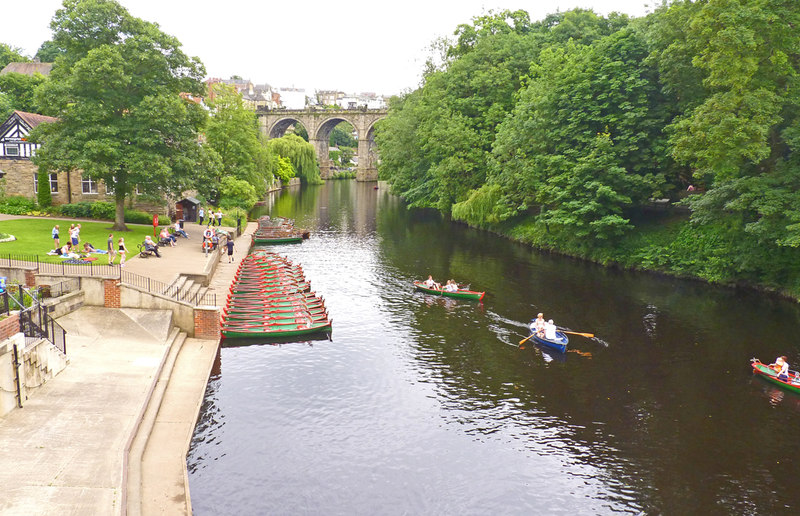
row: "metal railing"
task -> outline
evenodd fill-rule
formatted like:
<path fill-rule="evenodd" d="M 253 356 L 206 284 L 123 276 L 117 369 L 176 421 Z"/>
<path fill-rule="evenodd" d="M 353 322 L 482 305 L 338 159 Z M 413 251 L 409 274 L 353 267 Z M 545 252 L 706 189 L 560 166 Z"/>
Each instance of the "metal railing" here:
<path fill-rule="evenodd" d="M 122 270 L 120 282 L 154 293 L 192 304 L 195 306 L 202 305 L 216 305 L 216 294 L 212 293 L 199 294 L 199 290 L 194 293 L 182 289 L 176 285 L 172 285 L 147 277 L 139 275 Z"/>
<path fill-rule="evenodd" d="M 19 316 L 20 324 L 20 330 L 25 336 L 27 345 L 39 339 L 46 339 L 56 346 L 60 351 L 66 355 L 66 331 L 43 309 L 42 304 L 38 304 L 20 312 Z"/>
<path fill-rule="evenodd" d="M 117 279 L 121 282 L 141 289 L 195 305 L 216 305 L 216 296 L 213 292 L 201 295 L 197 292 L 193 294 L 174 285 L 170 285 L 153 279 L 123 270 L 119 265 L 73 264 L 40 262 L 38 256 L 34 255 L 9 254 L 0 254 L 0 266 L 26 268 L 33 269 L 40 274 L 57 276 L 88 277 L 96 277 L 112 279 Z"/>
<path fill-rule="evenodd" d="M 47 285 L 46 288 L 48 289 L 50 297 L 59 297 L 66 294 L 76 291 L 80 289 L 80 282 L 78 278 L 72 278 L 51 285 Z"/>

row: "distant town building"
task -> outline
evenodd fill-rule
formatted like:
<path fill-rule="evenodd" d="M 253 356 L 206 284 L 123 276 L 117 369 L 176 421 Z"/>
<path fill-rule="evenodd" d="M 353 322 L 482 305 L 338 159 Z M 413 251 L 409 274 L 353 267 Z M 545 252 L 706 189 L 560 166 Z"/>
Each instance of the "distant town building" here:
<path fill-rule="evenodd" d="M 290 88 L 278 88 L 277 92 L 280 96 L 280 107 L 287 109 L 304 109 L 306 106 L 306 100 L 305 89 L 299 88 Z"/>
<path fill-rule="evenodd" d="M 345 92 L 333 90 L 318 90 L 315 95 L 320 106 L 337 106 L 344 109 L 386 109 L 386 98 L 371 92 L 356 94 L 346 94 Z"/>

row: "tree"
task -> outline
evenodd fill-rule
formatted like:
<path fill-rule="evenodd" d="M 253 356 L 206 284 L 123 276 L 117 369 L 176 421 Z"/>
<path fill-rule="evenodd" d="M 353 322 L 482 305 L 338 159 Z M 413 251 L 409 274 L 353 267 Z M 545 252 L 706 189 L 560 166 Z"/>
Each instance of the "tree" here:
<path fill-rule="evenodd" d="M 37 202 L 40 207 L 45 208 L 52 205 L 52 197 L 50 189 L 49 173 L 45 170 L 39 170 L 37 173 Z"/>
<path fill-rule="evenodd" d="M 64 54 L 64 49 L 59 48 L 52 40 L 48 40 L 42 43 L 35 56 L 41 62 L 48 63 L 52 63 L 59 57 Z"/>
<path fill-rule="evenodd" d="M 4 43 L 0 43 L 0 70 L 11 62 L 28 62 L 30 59 L 22 54 L 22 49 L 8 45 Z"/>
<path fill-rule="evenodd" d="M 268 149 L 274 154 L 281 157 L 289 159 L 298 177 L 304 182 L 308 184 L 318 184 L 322 182 L 319 171 L 319 167 L 316 160 L 316 155 L 314 147 L 297 135 L 291 134 L 282 137 L 270 140 L 267 145 Z"/>
<path fill-rule="evenodd" d="M 56 123 L 41 124 L 32 132 L 31 139 L 42 145 L 33 162 L 49 171 L 81 169 L 85 175 L 102 181 L 113 189 L 116 205 L 114 229 L 124 230 L 124 200 L 136 187 L 146 194 L 159 195 L 176 194 L 197 175 L 196 164 L 208 159 L 208 154 L 199 144 L 198 131 L 206 121 L 206 113 L 201 106 L 182 97 L 182 93 L 200 96 L 203 92 L 204 68 L 197 58 L 190 58 L 183 53 L 177 40 L 159 30 L 157 25 L 135 18 L 114 0 L 65 0 L 63 9 L 57 11 L 51 23 L 54 43 L 65 51 L 53 69 L 49 81 L 37 90 L 36 101 L 59 119 Z"/>
<path fill-rule="evenodd" d="M 9 95 L 0 92 L 0 120 L 4 121 L 10 116 L 14 109 L 13 102 Z"/>
<path fill-rule="evenodd" d="M 248 211 L 253 207 L 260 197 L 256 192 L 255 187 L 247 181 L 230 176 L 222 177 L 220 185 L 220 205 L 224 208 L 229 208 L 238 207 Z"/>
<path fill-rule="evenodd" d="M 221 174 L 245 181 L 251 184 L 259 197 L 264 194 L 273 177 L 270 168 L 270 161 L 266 147 L 261 141 L 255 113 L 244 105 L 242 98 L 233 87 L 222 84 L 214 84 L 215 99 L 210 105 L 212 112 L 205 132 L 207 145 L 220 156 L 222 167 Z M 202 191 L 213 185 L 201 186 Z M 213 183 L 219 183 L 219 177 Z"/>
<path fill-rule="evenodd" d="M 17 110 L 36 113 L 40 112 L 39 106 L 36 101 L 34 93 L 36 88 L 48 80 L 46 77 L 38 73 L 32 76 L 18 73 L 7 73 L 0 76 L 0 91 L 7 95 L 10 100 L 12 107 Z"/>
<path fill-rule="evenodd" d="M 358 143 L 353 135 L 354 129 L 352 125 L 347 122 L 341 122 L 334 127 L 330 134 L 329 141 L 330 146 L 339 147 L 343 146 L 352 147 L 357 147 Z"/>

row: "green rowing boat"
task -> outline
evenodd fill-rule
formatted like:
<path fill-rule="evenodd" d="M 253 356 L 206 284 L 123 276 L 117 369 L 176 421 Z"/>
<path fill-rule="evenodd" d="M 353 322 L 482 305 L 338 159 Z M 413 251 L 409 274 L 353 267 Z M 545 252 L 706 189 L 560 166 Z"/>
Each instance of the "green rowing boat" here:
<path fill-rule="evenodd" d="M 482 300 L 485 295 L 485 292 L 481 292 L 466 290 L 449 291 L 442 289 L 429 288 L 419 281 L 413 281 L 416 289 L 429 294 L 463 299 L 478 300 Z"/>

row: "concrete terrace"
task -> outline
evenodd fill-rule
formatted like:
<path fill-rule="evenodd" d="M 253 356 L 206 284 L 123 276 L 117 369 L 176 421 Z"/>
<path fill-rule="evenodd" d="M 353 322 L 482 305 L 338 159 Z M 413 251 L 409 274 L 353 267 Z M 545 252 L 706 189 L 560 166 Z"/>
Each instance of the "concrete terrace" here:
<path fill-rule="evenodd" d="M 185 457 L 204 394 L 210 370 L 218 351 L 218 342 L 189 338 L 172 325 L 171 312 L 160 310 L 115 309 L 86 306 L 57 320 L 67 331 L 68 367 L 33 393 L 22 409 L 16 409 L 0 421 L 0 515 L 189 514 L 191 509 L 185 465 Z M 173 283 L 180 274 L 201 274 L 217 256 L 204 254 L 200 247 L 202 228 L 196 224 L 185 224 L 191 239 L 180 239 L 176 248 L 161 248 L 163 258 L 131 258 L 124 269 L 166 283 Z M 244 235 L 236 239 L 235 262 L 230 265 L 224 253 L 208 287 L 224 297 L 239 261 L 247 254 L 254 223 L 250 223 Z"/>

